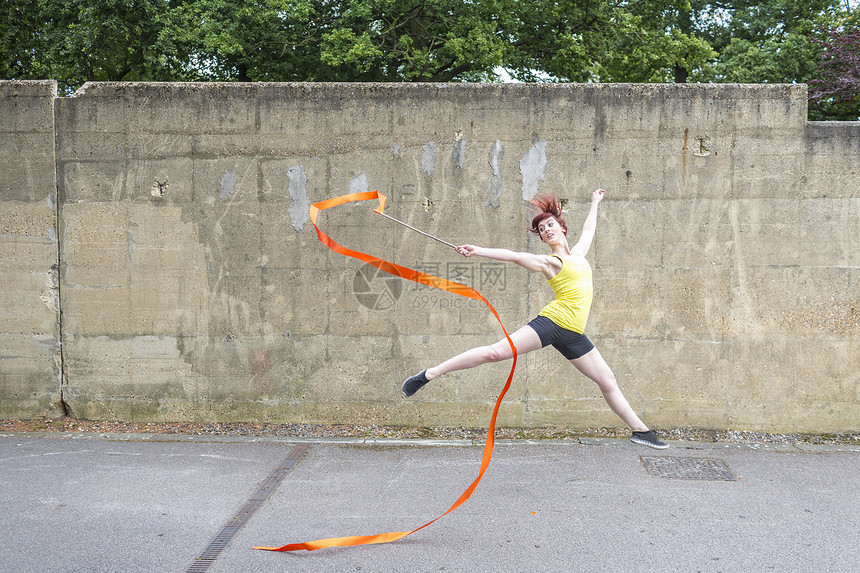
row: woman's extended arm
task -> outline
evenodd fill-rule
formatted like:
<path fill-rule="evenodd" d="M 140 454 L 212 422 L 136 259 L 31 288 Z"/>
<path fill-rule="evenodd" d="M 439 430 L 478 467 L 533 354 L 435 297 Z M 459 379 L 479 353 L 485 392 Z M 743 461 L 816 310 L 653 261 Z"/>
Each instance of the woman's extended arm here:
<path fill-rule="evenodd" d="M 530 271 L 537 272 L 542 272 L 549 275 L 553 275 L 558 271 L 553 272 L 553 267 L 561 266 L 557 258 L 547 255 L 545 255 L 514 251 L 502 248 L 490 248 L 471 245 L 461 245 L 455 250 L 467 257 L 478 256 L 506 262 L 512 262 L 517 264 Z"/>
<path fill-rule="evenodd" d="M 584 223 L 580 237 L 577 243 L 573 246 L 572 251 L 581 256 L 585 257 L 590 249 L 596 230 L 598 205 L 603 198 L 605 193 L 604 189 L 598 189 L 593 192 L 590 209 Z"/>

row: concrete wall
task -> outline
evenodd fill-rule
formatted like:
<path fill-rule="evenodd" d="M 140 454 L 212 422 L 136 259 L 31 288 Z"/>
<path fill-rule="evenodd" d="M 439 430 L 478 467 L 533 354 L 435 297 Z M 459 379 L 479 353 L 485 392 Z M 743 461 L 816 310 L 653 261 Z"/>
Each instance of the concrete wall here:
<path fill-rule="evenodd" d="M 356 190 L 379 190 L 389 195 L 388 213 L 454 243 L 470 242 L 543 252 L 542 245 L 523 231 L 530 216 L 524 200 L 539 191 L 565 198 L 570 226 L 579 229 L 593 188 L 607 188 L 592 252 L 596 292 L 588 333 L 614 369 L 629 400 L 650 425 L 808 432 L 860 430 L 860 248 L 860 123 L 807 123 L 805 86 L 273 84 L 88 84 L 73 97 L 55 99 L 47 84 L 3 83 L 2 126 L 3 302 L 2 415 L 46 416 L 62 408 L 80 418 L 484 426 L 508 369 L 503 363 L 448 376 L 406 401 L 398 393 L 404 377 L 472 345 L 492 343 L 502 335 L 490 313 L 465 299 L 371 274 L 364 265 L 326 250 L 306 218 L 309 203 Z M 473 285 L 495 305 L 510 331 L 532 318 L 552 295 L 543 278 L 515 266 L 462 257 L 372 213 L 372 205 L 358 203 L 322 213 L 320 223 L 335 240 L 355 249 Z M 523 357 L 500 419 L 501 425 L 586 427 L 618 424 L 596 389 L 551 348 Z M 59 220 L 59 289 L 62 312 L 62 359 L 56 356 L 59 319 L 51 268 L 58 263 L 54 216 Z M 54 165 L 60 200 L 55 208 Z"/>
<path fill-rule="evenodd" d="M 61 371 L 57 223 L 54 126 L 53 106 L 57 93 L 56 81 L 25 82 L 0 81 L 0 417 L 59 415 L 62 411 L 60 404 Z"/>

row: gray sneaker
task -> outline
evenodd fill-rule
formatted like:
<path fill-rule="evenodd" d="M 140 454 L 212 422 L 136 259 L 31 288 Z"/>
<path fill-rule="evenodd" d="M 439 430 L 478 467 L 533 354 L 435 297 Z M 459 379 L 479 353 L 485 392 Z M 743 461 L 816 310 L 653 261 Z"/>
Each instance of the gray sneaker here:
<path fill-rule="evenodd" d="M 630 439 L 631 442 L 657 449 L 667 449 L 669 445 L 659 440 L 655 432 L 651 430 L 644 432 L 633 432 L 632 436 Z"/>
<path fill-rule="evenodd" d="M 419 373 L 408 378 L 404 382 L 402 386 L 402 392 L 404 397 L 409 397 L 415 394 L 418 390 L 429 382 L 425 375 L 426 369 Z"/>

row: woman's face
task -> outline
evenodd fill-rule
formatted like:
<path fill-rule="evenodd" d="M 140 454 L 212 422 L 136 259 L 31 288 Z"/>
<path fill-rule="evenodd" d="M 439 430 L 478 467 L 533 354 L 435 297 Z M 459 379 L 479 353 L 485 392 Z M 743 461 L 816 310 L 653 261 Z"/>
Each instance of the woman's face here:
<path fill-rule="evenodd" d="M 550 216 L 539 223 L 538 228 L 539 234 L 542 241 L 548 244 L 559 241 L 565 237 L 565 232 L 560 223 L 556 220 L 554 216 Z"/>

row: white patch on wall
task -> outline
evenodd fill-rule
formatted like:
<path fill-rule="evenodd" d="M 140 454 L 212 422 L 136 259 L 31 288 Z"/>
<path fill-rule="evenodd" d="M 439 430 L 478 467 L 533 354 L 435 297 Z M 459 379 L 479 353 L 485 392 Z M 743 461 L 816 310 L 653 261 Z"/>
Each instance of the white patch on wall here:
<path fill-rule="evenodd" d="M 60 308 L 59 291 L 59 277 L 57 265 L 52 265 L 51 269 L 46 274 L 45 288 L 40 292 L 40 299 L 50 311 L 58 312 Z"/>
<path fill-rule="evenodd" d="M 545 172 L 547 164 L 546 151 L 546 140 L 541 140 L 536 143 L 525 153 L 520 161 L 520 170 L 523 181 L 522 188 L 524 200 L 529 201 L 538 193 L 539 182 L 545 178 Z"/>
<path fill-rule="evenodd" d="M 349 193 L 358 193 L 367 192 L 369 189 L 369 183 L 366 174 L 363 173 L 357 177 L 353 179 L 349 182 Z"/>
<path fill-rule="evenodd" d="M 421 162 L 422 164 L 422 169 L 426 175 L 431 176 L 435 168 L 435 161 L 437 150 L 437 148 L 434 142 L 430 142 L 422 146 L 423 153 Z"/>
<path fill-rule="evenodd" d="M 300 231 L 303 227 L 310 219 L 309 209 L 310 205 L 306 190 L 307 176 L 301 166 L 293 166 L 288 169 L 288 177 L 289 181 L 288 190 L 291 199 L 291 203 L 288 209 L 288 214 L 290 218 L 291 224 L 296 231 Z"/>
<path fill-rule="evenodd" d="M 494 209 L 499 207 L 499 200 L 502 190 L 502 186 L 501 163 L 504 156 L 504 148 L 500 141 L 496 140 L 490 150 L 488 161 L 492 171 L 492 175 L 488 185 L 488 191 L 486 205 Z"/>
<path fill-rule="evenodd" d="M 458 139 L 453 145 L 452 154 L 452 160 L 457 167 L 462 169 L 465 163 L 465 157 L 466 141 L 462 139 Z M 458 130 L 458 137 L 460 133 Z"/>
<path fill-rule="evenodd" d="M 222 176 L 220 183 L 221 190 L 220 194 L 220 198 L 222 201 L 227 199 L 230 194 L 238 181 L 238 176 L 233 173 L 227 173 Z"/>

